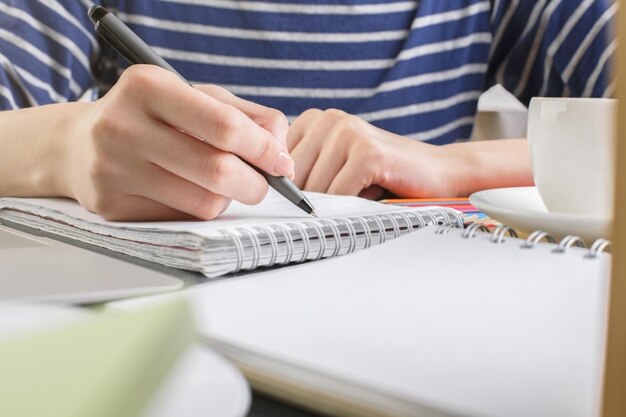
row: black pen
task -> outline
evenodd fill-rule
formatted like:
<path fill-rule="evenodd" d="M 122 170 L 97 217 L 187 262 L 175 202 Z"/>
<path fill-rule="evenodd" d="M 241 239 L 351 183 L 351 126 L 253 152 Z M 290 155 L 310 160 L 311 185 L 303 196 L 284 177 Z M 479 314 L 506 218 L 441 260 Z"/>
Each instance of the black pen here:
<path fill-rule="evenodd" d="M 96 32 L 131 64 L 151 64 L 173 72 L 186 83 L 191 85 L 188 81 L 161 57 L 148 45 L 116 16 L 101 6 L 94 5 L 89 8 L 89 17 L 94 23 Z M 266 179 L 269 185 L 295 205 L 307 213 L 318 217 L 311 203 L 292 181 L 285 177 L 271 175 L 254 166 L 249 164 Z"/>

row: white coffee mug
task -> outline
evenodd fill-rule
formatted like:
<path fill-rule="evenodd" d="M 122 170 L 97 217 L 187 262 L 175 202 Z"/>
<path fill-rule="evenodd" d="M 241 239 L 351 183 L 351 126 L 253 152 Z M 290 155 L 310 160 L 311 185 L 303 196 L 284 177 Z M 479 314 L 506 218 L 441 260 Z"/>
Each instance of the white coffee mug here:
<path fill-rule="evenodd" d="M 617 100 L 608 99 L 558 98 L 535 98 L 531 101 L 528 118 L 528 137 L 534 181 L 540 195 L 549 212 L 608 218 L 612 217 L 614 186 L 614 147 Z"/>

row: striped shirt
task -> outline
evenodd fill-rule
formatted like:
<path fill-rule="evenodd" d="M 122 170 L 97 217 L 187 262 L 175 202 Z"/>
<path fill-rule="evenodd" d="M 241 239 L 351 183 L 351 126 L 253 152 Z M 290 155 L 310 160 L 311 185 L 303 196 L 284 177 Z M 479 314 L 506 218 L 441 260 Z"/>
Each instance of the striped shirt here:
<path fill-rule="evenodd" d="M 282 110 L 291 120 L 308 108 L 338 108 L 357 115 L 379 127 L 418 140 L 442 144 L 470 138 L 479 94 L 498 82 L 527 104 L 532 96 L 612 96 L 616 88 L 609 69 L 616 47 L 613 25 L 617 6 L 610 0 L 266 0 L 105 0 L 98 2 L 113 11 L 191 82 L 218 84 L 244 98 Z M 93 87 L 102 94 L 113 85 L 127 64 L 96 36 L 87 15 L 90 0 L 0 0 L 0 110 L 76 100 Z"/>

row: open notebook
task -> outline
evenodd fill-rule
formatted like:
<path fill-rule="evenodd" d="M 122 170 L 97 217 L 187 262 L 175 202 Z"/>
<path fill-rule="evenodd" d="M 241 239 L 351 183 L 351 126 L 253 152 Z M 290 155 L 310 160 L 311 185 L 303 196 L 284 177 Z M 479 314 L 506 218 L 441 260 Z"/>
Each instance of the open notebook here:
<path fill-rule="evenodd" d="M 314 205 L 320 217 L 316 219 L 305 214 L 274 191 L 258 206 L 247 206 L 235 202 L 217 219 L 210 221 L 162 222 L 109 222 L 79 206 L 76 202 L 66 199 L 26 199 L 6 198 L 0 199 L 0 220 L 5 220 L 172 267 L 203 272 L 208 278 L 264 266 L 313 260 L 345 254 L 377 244 L 430 224 L 463 224 L 457 211 L 441 208 L 413 209 L 390 206 L 359 198 L 311 193 L 307 195 Z"/>
<path fill-rule="evenodd" d="M 236 363 L 257 389 L 332 415 L 356 416 L 581 417 L 598 416 L 602 377 L 604 337 L 611 256 L 595 246 L 589 249 L 570 247 L 565 239 L 561 245 L 540 243 L 533 236 L 526 240 L 503 235 L 430 227 L 355 254 L 197 285 L 173 295 L 111 303 L 109 309 L 126 309 L 164 298 L 183 296 L 190 302 L 203 340 Z"/>

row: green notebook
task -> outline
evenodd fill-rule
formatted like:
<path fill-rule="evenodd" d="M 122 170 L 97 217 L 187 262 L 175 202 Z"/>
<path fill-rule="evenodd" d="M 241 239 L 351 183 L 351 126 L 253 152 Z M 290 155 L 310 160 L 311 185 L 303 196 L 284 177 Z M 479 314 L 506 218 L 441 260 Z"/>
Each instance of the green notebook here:
<path fill-rule="evenodd" d="M 34 334 L 0 343 L 0 416 L 23 417 L 133 417 L 138 415 L 178 356 L 194 337 L 191 317 L 186 305 L 180 300 L 129 313 L 106 313 L 62 329 Z"/>

